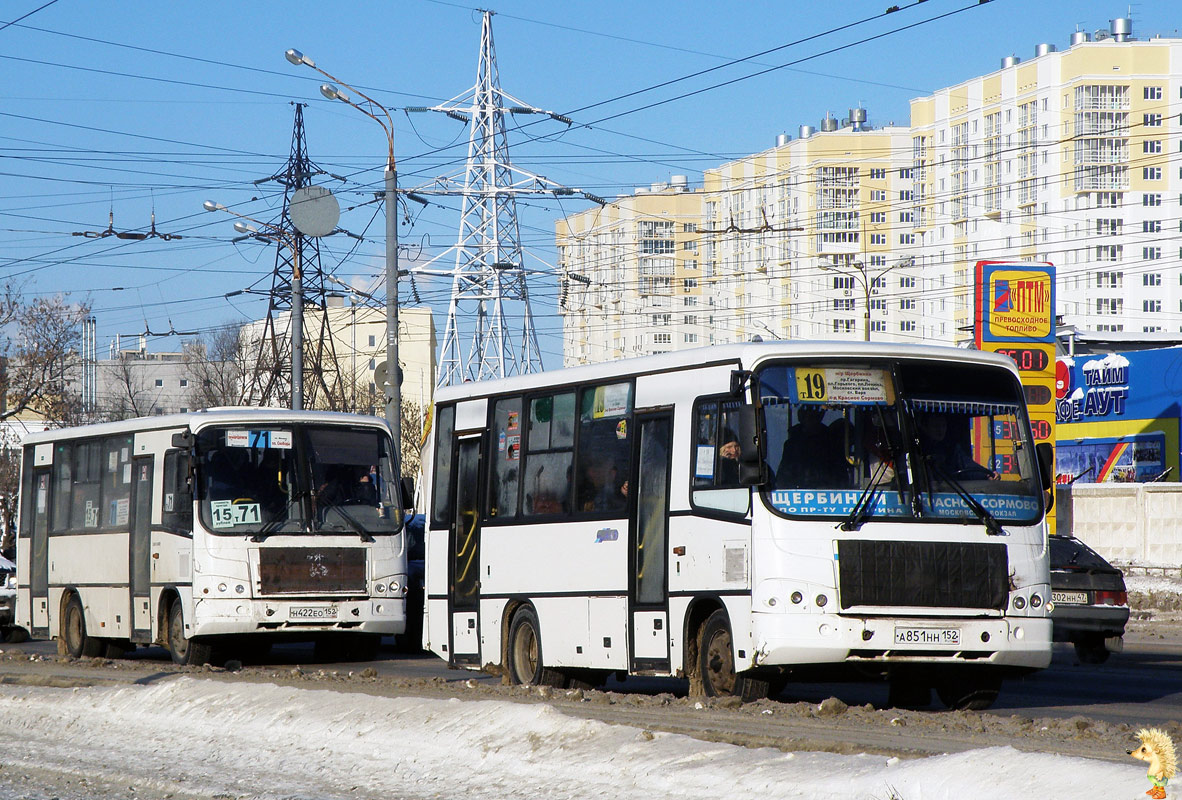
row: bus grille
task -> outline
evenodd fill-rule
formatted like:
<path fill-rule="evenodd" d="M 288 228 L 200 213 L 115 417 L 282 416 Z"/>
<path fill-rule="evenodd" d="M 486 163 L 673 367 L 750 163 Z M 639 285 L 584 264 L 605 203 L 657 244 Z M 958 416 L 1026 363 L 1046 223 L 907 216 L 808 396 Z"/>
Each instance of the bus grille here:
<path fill-rule="evenodd" d="M 366 569 L 366 550 L 359 548 L 326 547 L 322 548 L 289 548 L 275 547 L 259 549 L 260 585 L 262 594 L 319 594 L 348 593 L 363 594 L 367 592 Z"/>
<path fill-rule="evenodd" d="M 1006 546 L 1001 543 L 964 543 L 842 540 L 838 542 L 840 604 L 843 609 L 858 606 L 894 606 L 1004 609 L 1008 599 L 1008 562 Z"/>

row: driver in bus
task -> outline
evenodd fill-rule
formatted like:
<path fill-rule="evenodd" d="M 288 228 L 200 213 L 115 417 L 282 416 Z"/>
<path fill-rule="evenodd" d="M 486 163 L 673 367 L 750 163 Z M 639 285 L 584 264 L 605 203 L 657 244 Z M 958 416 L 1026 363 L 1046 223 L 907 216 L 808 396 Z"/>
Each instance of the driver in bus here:
<path fill-rule="evenodd" d="M 933 412 L 925 415 L 919 419 L 919 438 L 925 461 L 934 466 L 938 477 L 950 477 L 956 480 L 993 480 L 999 477 L 996 473 L 973 460 L 967 447 L 954 436 L 950 434 L 948 417 L 944 414 Z"/>
<path fill-rule="evenodd" d="M 798 422 L 789 429 L 783 448 L 780 462 L 775 474 L 775 485 L 776 489 L 789 488 L 839 488 L 848 482 L 848 474 L 841 454 L 842 442 L 832 429 L 823 425 L 824 409 L 813 405 L 801 405 L 797 412 Z"/>

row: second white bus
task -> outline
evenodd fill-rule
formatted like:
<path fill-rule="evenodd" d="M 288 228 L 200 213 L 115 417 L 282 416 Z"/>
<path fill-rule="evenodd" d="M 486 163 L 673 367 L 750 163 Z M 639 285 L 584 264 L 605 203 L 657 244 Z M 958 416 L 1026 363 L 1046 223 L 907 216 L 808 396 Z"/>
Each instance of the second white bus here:
<path fill-rule="evenodd" d="M 934 690 L 947 706 L 983 708 L 995 701 L 1002 679 L 1048 666 L 1051 655 L 1045 490 L 1050 484 L 1049 450 L 1034 443 L 1015 367 L 1000 355 L 938 347 L 779 342 L 730 345 L 440 389 L 426 458 L 427 542 L 424 645 L 457 667 L 503 669 L 514 683 L 593 683 L 612 673 L 688 677 L 692 693 L 759 697 L 810 665 L 835 675 L 837 666 L 889 679 L 894 704 L 925 706 Z"/>

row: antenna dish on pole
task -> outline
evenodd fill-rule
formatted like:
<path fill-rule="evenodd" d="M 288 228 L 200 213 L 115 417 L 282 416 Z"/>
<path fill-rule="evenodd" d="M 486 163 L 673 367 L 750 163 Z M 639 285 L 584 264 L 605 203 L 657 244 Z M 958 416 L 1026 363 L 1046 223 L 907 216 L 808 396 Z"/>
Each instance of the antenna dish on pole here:
<path fill-rule="evenodd" d="M 326 187 L 311 185 L 296 189 L 291 196 L 289 213 L 292 224 L 301 234 L 311 237 L 322 237 L 331 234 L 337 227 L 340 217 L 340 209 L 338 201 Z"/>

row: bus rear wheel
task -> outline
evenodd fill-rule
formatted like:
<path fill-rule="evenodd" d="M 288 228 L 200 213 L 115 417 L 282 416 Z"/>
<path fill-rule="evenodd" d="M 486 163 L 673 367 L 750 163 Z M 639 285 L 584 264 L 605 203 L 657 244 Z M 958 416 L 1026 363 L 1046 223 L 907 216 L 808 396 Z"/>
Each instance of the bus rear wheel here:
<path fill-rule="evenodd" d="M 79 597 L 74 593 L 67 601 L 63 614 L 61 635 L 65 646 L 66 654 L 74 658 L 87 657 L 97 657 L 102 654 L 103 648 L 102 640 L 91 637 L 87 634 L 83 607 Z"/>
<path fill-rule="evenodd" d="M 506 666 L 510 682 L 515 685 L 564 687 L 566 678 L 560 672 L 544 667 L 537 614 L 531 606 L 523 606 L 514 615 L 509 629 L 506 659 Z"/>
<path fill-rule="evenodd" d="M 179 665 L 202 665 L 210 662 L 212 658 L 212 647 L 205 643 L 193 641 L 185 636 L 182 605 L 178 598 L 172 605 L 169 614 L 168 637 L 168 649 L 173 662 Z"/>
<path fill-rule="evenodd" d="M 698 643 L 699 669 L 703 695 L 707 697 L 739 697 L 745 702 L 766 698 L 770 690 L 769 680 L 752 674 L 736 672 L 735 666 L 733 641 L 726 612 L 720 609 L 713 612 L 700 627 Z"/>

